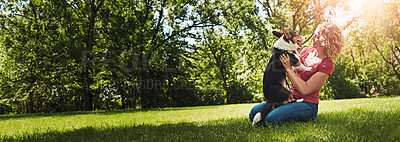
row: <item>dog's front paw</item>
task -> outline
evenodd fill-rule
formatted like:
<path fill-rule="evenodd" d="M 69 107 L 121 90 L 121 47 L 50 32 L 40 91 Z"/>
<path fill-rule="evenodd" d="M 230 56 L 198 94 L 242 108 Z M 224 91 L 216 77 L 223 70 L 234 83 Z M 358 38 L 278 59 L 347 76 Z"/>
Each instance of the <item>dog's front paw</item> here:
<path fill-rule="evenodd" d="M 312 69 L 312 67 L 307 67 L 302 64 L 299 65 L 301 66 L 296 67 L 297 69 L 305 71 L 311 71 Z"/>
<path fill-rule="evenodd" d="M 253 126 L 262 120 L 261 113 L 259 112 L 254 116 L 253 120 L 252 125 Z"/>
<path fill-rule="evenodd" d="M 312 69 L 312 67 L 305 67 L 304 70 L 307 71 L 311 71 Z"/>

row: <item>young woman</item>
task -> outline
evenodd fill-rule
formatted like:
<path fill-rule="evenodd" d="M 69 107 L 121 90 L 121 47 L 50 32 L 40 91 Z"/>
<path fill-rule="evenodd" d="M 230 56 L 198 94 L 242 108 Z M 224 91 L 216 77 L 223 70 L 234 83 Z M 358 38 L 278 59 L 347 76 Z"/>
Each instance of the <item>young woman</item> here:
<path fill-rule="evenodd" d="M 264 123 L 265 127 L 268 124 L 274 125 L 282 122 L 293 121 L 301 121 L 314 120 L 316 117 L 318 112 L 319 96 L 319 92 L 325 82 L 332 73 L 334 69 L 334 65 L 333 61 L 339 57 L 341 49 L 344 45 L 344 38 L 341 29 L 336 25 L 329 22 L 325 22 L 320 25 L 315 32 L 315 34 L 312 38 L 312 47 L 307 47 L 302 50 L 300 54 L 300 62 L 307 66 L 312 67 L 311 71 L 294 70 L 290 65 L 290 60 L 286 54 L 279 57 L 287 73 L 288 78 L 292 84 L 290 90 L 296 99 L 303 98 L 303 102 L 290 103 L 274 109 L 265 117 Z M 266 103 L 264 102 L 253 107 L 249 115 L 250 120 L 252 121 L 255 115 L 265 107 Z"/>

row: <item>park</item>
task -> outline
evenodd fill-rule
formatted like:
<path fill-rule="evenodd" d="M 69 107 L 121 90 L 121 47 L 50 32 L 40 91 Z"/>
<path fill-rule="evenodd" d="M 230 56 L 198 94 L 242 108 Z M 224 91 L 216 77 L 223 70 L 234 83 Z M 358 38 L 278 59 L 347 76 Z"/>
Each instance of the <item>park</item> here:
<path fill-rule="evenodd" d="M 0 0 L 0 141 L 400 141 L 400 119 L 400 2 L 395 0 L 237 0 L 230 1 L 214 0 L 48 0 Z M 344 45 L 338 58 L 334 60 L 334 71 L 324 83 L 319 92 L 318 116 L 315 120 L 304 122 L 290 122 L 277 126 L 252 126 L 248 116 L 253 106 L 265 101 L 263 94 L 263 74 L 273 52 L 274 41 L 279 40 L 271 32 L 275 30 L 290 29 L 305 37 L 306 41 L 300 44 L 305 48 L 311 47 L 317 26 L 325 22 L 334 23 L 343 31 Z"/>

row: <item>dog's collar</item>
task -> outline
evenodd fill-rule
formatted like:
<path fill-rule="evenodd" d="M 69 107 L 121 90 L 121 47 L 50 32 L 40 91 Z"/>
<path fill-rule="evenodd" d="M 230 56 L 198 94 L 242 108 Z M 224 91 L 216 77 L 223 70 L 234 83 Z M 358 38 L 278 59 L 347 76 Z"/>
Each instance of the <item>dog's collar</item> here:
<path fill-rule="evenodd" d="M 283 50 L 279 48 L 274 46 L 273 51 L 273 53 L 282 53 L 286 51 L 290 53 L 294 53 L 294 50 L 292 51 Z"/>

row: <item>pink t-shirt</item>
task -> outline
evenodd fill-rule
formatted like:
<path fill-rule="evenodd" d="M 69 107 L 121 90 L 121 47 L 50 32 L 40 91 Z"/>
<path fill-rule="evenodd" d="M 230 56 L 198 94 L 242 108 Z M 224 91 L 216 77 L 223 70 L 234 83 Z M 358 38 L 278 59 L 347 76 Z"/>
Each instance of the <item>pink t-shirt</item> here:
<path fill-rule="evenodd" d="M 321 60 L 319 58 L 315 58 L 316 54 L 316 49 L 310 47 L 306 47 L 301 51 L 300 56 L 300 62 L 306 66 L 308 67 L 312 67 L 312 70 L 307 72 L 308 71 L 304 71 L 296 69 L 295 68 L 296 75 L 302 79 L 302 80 L 307 81 L 317 72 L 327 73 L 327 74 L 331 75 L 334 69 L 334 62 L 327 58 L 325 58 Z M 304 100 L 305 101 L 314 103 L 319 104 L 319 95 L 320 89 L 319 89 L 315 92 L 314 92 L 307 96 L 301 96 L 299 92 L 297 90 L 292 83 L 290 90 L 296 99 L 297 98 L 303 98 Z"/>

